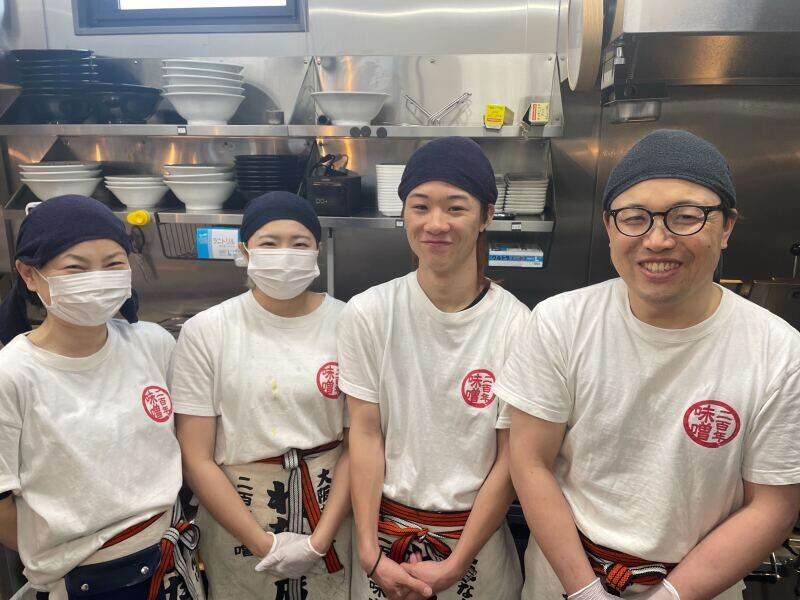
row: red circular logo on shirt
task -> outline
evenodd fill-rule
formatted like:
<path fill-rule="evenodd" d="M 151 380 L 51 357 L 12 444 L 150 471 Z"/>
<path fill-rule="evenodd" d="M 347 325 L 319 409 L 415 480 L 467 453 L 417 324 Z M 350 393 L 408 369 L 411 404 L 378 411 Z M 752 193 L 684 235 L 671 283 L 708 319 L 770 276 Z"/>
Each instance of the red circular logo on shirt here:
<path fill-rule="evenodd" d="M 741 425 L 740 418 L 736 410 L 726 403 L 715 400 L 704 400 L 694 404 L 688 408 L 684 415 L 683 422 L 686 433 L 695 443 L 708 448 L 718 448 L 730 442 L 738 435 Z"/>
<path fill-rule="evenodd" d="M 173 412 L 173 410 L 171 398 L 167 390 L 159 386 L 147 386 L 142 393 L 142 404 L 147 415 L 153 420 L 159 423 L 168 421 Z"/>
<path fill-rule="evenodd" d="M 477 408 L 484 408 L 492 404 L 495 398 L 493 391 L 493 384 L 495 381 L 495 377 L 493 373 L 486 369 L 478 369 L 470 372 L 465 376 L 461 384 L 461 393 L 464 400 L 468 405 Z"/>
<path fill-rule="evenodd" d="M 325 397 L 331 399 L 338 399 L 340 396 L 340 390 L 338 386 L 339 367 L 337 362 L 327 362 L 321 366 L 317 373 L 316 380 L 317 386 L 321 394 Z"/>

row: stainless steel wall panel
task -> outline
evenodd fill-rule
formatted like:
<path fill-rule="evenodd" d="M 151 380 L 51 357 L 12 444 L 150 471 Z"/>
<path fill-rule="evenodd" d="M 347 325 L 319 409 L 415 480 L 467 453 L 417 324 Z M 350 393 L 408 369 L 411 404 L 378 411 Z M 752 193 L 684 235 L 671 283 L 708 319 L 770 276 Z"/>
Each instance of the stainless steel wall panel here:
<path fill-rule="evenodd" d="M 515 111 L 517 123 L 527 107 L 534 99 L 551 100 L 555 57 L 555 52 L 548 54 L 443 55 L 418 56 L 321 57 L 317 69 L 321 91 L 350 90 L 384 92 L 391 96 L 374 123 L 425 124 L 424 117 L 404 101 L 403 97 L 406 93 L 431 111 L 437 111 L 464 92 L 472 92 L 472 98 L 442 119 L 442 125 L 481 125 L 486 104 L 491 103 L 505 104 Z"/>
<path fill-rule="evenodd" d="M 35 49 L 48 47 L 47 33 L 45 29 L 44 10 L 41 0 L 4 0 L 5 6 L 5 13 L 0 23 L 0 49 L 28 48 Z"/>
<path fill-rule="evenodd" d="M 594 208 L 595 213 L 590 275 L 591 281 L 599 281 L 615 275 L 609 261 L 606 235 L 602 226 L 600 199 L 611 168 L 638 139 L 650 130 L 658 128 L 677 128 L 689 130 L 716 144 L 729 161 L 737 190 L 738 204 L 743 218 L 735 227 L 729 249 L 723 253 L 723 277 L 749 279 L 774 276 L 791 277 L 792 258 L 789 254 L 789 246 L 800 239 L 800 154 L 797 141 L 800 137 L 800 122 L 797 118 L 797 107 L 800 102 L 800 88 L 796 86 L 717 86 L 670 88 L 670 101 L 663 103 L 659 122 L 610 125 L 608 111 L 604 109 Z"/>
<path fill-rule="evenodd" d="M 398 55 L 491 53 L 553 52 L 555 48 L 559 0 L 438 0 L 410 2 L 406 0 L 308 0 L 309 31 L 298 33 L 185 34 L 117 35 L 80 36 L 74 34 L 71 0 L 43 0 L 45 16 L 21 21 L 18 36 L 11 39 L 12 47 L 41 47 L 27 43 L 34 40 L 53 48 L 94 48 L 98 54 L 117 57 L 210 56 L 272 56 L 393 54 Z M 24 5 L 40 4 L 29 0 L 8 0 L 13 11 Z"/>
<path fill-rule="evenodd" d="M 794 0 L 706 0 L 699 2 L 695 0 L 673 0 L 669 2 L 662 0 L 626 0 L 623 27 L 624 33 L 692 32 L 719 33 L 800 31 L 800 4 Z"/>
<path fill-rule="evenodd" d="M 557 47 L 561 0 L 528 0 L 527 7 L 527 20 L 525 52 L 534 53 L 553 53 Z"/>
<path fill-rule="evenodd" d="M 455 54 L 478 53 L 512 53 L 526 51 L 526 19 L 528 8 L 526 0 L 429 0 L 423 3 L 404 0 L 311 0 L 309 4 L 310 30 L 310 49 L 313 54 L 403 54 L 442 53 Z"/>

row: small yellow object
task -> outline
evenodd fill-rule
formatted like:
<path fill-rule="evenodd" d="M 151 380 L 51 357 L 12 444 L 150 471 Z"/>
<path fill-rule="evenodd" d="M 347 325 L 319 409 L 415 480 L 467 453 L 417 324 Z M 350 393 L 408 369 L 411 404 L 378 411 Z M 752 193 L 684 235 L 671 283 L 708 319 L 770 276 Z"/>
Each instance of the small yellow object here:
<path fill-rule="evenodd" d="M 486 107 L 484 117 L 484 128 L 499 130 L 505 125 L 511 125 L 514 121 L 514 112 L 509 108 L 500 104 L 487 104 Z"/>
<path fill-rule="evenodd" d="M 531 103 L 529 112 L 528 119 L 531 124 L 544 124 L 550 121 L 550 102 L 535 102 Z"/>
<path fill-rule="evenodd" d="M 138 210 L 128 213 L 127 217 L 127 221 L 130 225 L 135 226 L 143 226 L 147 225 L 150 221 L 150 216 L 148 212 L 144 210 Z"/>

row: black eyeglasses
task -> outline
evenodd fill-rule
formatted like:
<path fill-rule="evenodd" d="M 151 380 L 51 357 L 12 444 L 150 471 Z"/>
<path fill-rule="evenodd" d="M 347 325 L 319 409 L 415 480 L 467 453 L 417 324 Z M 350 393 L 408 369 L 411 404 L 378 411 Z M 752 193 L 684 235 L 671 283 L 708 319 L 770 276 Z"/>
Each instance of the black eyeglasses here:
<path fill-rule="evenodd" d="M 683 236 L 688 236 L 698 233 L 706 224 L 710 213 L 714 211 L 725 211 L 723 203 L 715 206 L 679 205 L 662 212 L 653 212 L 644 208 L 634 207 L 610 210 L 606 211 L 613 219 L 616 227 L 621 234 L 630 237 L 638 237 L 646 234 L 652 229 L 656 216 L 662 217 L 666 229 L 674 235 Z"/>

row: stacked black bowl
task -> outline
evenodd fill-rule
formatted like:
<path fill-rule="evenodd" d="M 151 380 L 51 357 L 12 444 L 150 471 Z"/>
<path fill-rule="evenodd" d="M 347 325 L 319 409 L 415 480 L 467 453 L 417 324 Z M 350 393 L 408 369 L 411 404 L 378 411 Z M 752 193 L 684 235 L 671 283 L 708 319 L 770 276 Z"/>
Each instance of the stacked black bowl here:
<path fill-rule="evenodd" d="M 86 93 L 91 85 L 99 81 L 99 73 L 92 50 L 14 50 L 10 52 L 15 58 L 23 91 L 18 101 L 26 112 L 28 117 L 35 122 L 58 123 L 82 123 L 91 115 L 93 106 L 91 100 Z"/>
<path fill-rule="evenodd" d="M 102 123 L 144 123 L 156 110 L 160 97 L 160 90 L 143 86 L 103 82 L 93 51 L 89 50 L 12 50 L 23 89 L 18 104 L 22 115 L 16 115 L 16 122 L 80 124 L 89 119 Z"/>
<path fill-rule="evenodd" d="M 303 179 L 304 171 L 304 158 L 292 155 L 240 155 L 235 157 L 235 172 L 237 187 L 242 195 L 249 200 L 271 191 L 286 191 L 297 192 Z"/>

